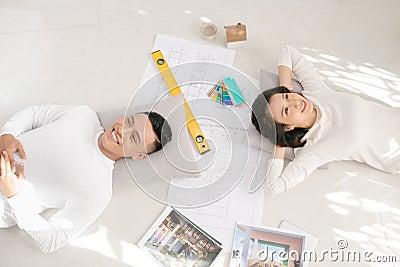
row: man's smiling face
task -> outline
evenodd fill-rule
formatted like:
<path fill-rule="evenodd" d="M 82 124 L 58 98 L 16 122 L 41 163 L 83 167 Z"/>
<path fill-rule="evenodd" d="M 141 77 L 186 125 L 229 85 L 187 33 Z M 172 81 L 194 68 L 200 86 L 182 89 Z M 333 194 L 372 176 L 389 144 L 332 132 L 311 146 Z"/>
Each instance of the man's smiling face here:
<path fill-rule="evenodd" d="M 130 157 L 136 160 L 144 158 L 148 153 L 152 152 L 154 144 L 157 140 L 157 137 L 149 120 L 147 115 L 138 113 L 130 116 L 120 118 L 111 125 L 99 138 L 99 146 L 101 150 L 105 155 L 114 160 L 124 157 Z"/>

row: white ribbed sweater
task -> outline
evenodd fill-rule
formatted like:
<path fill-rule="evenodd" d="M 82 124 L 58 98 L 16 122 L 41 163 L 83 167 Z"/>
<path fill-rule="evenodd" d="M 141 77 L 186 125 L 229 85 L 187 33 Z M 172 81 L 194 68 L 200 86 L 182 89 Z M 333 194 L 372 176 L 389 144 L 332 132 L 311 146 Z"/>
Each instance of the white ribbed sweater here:
<path fill-rule="evenodd" d="M 279 64 L 291 68 L 304 90 L 302 94 L 317 107 L 317 120 L 305 137 L 307 142 L 304 147 L 295 149 L 295 159 L 283 169 L 283 160 L 277 159 L 270 159 L 267 164 L 267 187 L 274 192 L 280 192 L 285 191 L 304 180 L 317 168 L 329 162 L 344 160 L 353 160 L 365 163 L 375 168 L 392 173 L 400 173 L 400 109 L 387 106 L 363 99 L 355 95 L 338 92 L 331 89 L 323 83 L 318 74 L 304 56 L 292 47 L 287 46 L 283 48 Z"/>
<path fill-rule="evenodd" d="M 103 131 L 96 113 L 88 107 L 79 106 L 41 105 L 28 107 L 15 115 L 5 124 L 0 133 L 10 133 L 17 137 L 23 145 L 27 155 L 25 163 L 25 180 L 22 186 L 22 191 L 13 197 L 6 199 L 0 192 L 0 227 L 8 227 L 16 224 L 28 234 L 39 249 L 45 252 L 50 252 L 59 248 L 74 237 L 78 235 L 102 213 L 111 199 L 112 191 L 112 173 L 114 162 L 103 155 L 98 146 L 98 137 Z M 60 209 L 48 220 L 43 219 L 38 213 L 49 208 L 55 208 Z M 16 154 L 16 161 L 21 161 Z"/>

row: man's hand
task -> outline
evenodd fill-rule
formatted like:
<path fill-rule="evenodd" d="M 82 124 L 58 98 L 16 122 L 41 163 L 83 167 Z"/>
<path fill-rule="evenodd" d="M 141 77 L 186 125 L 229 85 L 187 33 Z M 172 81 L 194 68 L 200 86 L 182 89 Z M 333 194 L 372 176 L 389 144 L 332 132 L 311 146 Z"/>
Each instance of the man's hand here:
<path fill-rule="evenodd" d="M 9 134 L 5 134 L 0 136 L 0 151 L 6 151 L 8 155 L 8 159 L 9 158 L 12 171 L 15 172 L 15 162 L 13 154 L 14 152 L 18 152 L 21 158 L 26 159 L 26 155 L 22 145 L 13 135 Z"/>
<path fill-rule="evenodd" d="M 20 191 L 18 187 L 18 180 L 24 178 L 24 166 L 21 162 L 18 167 L 18 171 L 17 175 L 12 171 L 9 158 L 7 153 L 6 151 L 2 151 L 0 157 L 0 188 L 1 190 L 7 198 L 9 198 L 15 195 Z"/>

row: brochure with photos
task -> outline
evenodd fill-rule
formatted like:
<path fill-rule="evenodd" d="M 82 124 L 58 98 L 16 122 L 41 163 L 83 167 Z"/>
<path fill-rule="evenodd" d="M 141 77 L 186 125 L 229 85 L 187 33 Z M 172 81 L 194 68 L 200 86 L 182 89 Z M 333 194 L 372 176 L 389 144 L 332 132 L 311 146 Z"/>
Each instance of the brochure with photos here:
<path fill-rule="evenodd" d="M 216 240 L 193 223 L 172 207 L 167 207 L 152 226 L 138 243 L 139 247 L 154 257 L 161 266 L 170 267 L 168 266 L 203 267 L 210 266 L 222 250 L 221 243 Z"/>
<path fill-rule="evenodd" d="M 275 228 L 259 227 L 237 223 L 235 228 L 232 255 L 229 267 L 302 267 L 303 265 L 301 258 L 301 255 L 304 249 L 306 240 L 305 236 L 294 232 Z"/>

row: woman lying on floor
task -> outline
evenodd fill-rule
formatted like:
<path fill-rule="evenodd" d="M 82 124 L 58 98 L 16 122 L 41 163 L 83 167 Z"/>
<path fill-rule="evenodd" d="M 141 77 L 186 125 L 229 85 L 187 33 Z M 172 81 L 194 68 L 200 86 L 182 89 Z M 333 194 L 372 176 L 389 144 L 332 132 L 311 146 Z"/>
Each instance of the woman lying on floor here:
<path fill-rule="evenodd" d="M 391 173 L 400 173 L 400 109 L 387 106 L 363 99 L 355 95 L 334 91 L 324 84 L 311 64 L 294 47 L 286 46 L 282 52 L 278 68 L 278 73 L 281 86 L 267 90 L 257 96 L 252 106 L 252 123 L 260 133 L 276 145 L 272 158 L 267 162 L 267 185 L 273 192 L 280 192 L 285 191 L 304 180 L 317 168 L 329 162 L 344 160 L 354 160 L 360 162 L 364 162 L 373 167 Z M 284 168 L 283 162 L 286 146 L 295 148 L 295 159 Z M 302 94 L 292 92 L 292 72 L 303 87 Z"/>

